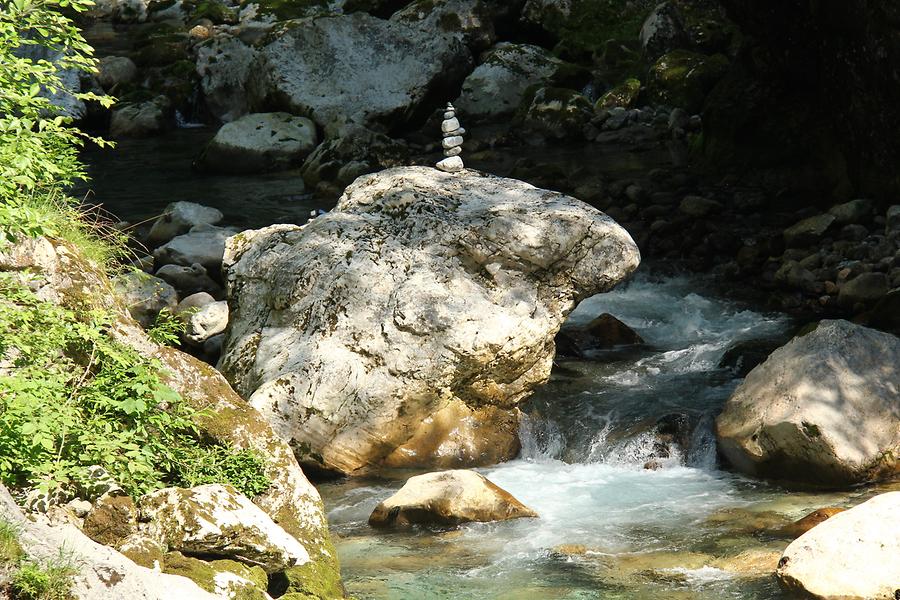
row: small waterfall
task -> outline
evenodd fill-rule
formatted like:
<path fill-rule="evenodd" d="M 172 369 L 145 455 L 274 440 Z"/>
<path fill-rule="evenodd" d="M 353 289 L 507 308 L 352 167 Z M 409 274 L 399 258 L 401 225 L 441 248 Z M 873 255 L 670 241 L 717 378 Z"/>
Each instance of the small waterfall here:
<path fill-rule="evenodd" d="M 540 416 L 523 414 L 519 426 L 519 434 L 521 446 L 520 458 L 531 461 L 538 461 L 552 459 L 559 459 L 562 455 L 565 446 L 563 435 L 556 423 L 548 419 L 541 418 Z"/>

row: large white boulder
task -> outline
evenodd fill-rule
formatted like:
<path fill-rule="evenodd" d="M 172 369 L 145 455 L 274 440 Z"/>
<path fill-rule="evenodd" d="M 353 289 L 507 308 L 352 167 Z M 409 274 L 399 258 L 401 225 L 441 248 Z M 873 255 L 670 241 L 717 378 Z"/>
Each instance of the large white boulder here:
<path fill-rule="evenodd" d="M 399 124 L 412 118 L 429 93 L 439 88 L 450 89 L 460 81 L 471 65 L 469 51 L 456 37 L 370 16 L 364 12 L 348 15 L 336 15 L 296 21 L 259 51 L 262 59 L 257 86 L 266 97 L 290 113 L 308 116 L 329 132 L 336 126 L 351 122 L 367 125 L 378 123 Z"/>
<path fill-rule="evenodd" d="M 152 538 L 158 540 L 169 549 L 187 554 L 228 558 L 261 567 L 268 573 L 274 573 L 311 560 L 306 549 L 250 500 L 229 485 L 210 484 L 187 488 L 166 488 L 143 496 L 138 503 L 142 524 L 140 528 Z"/>
<path fill-rule="evenodd" d="M 206 148 L 199 162 L 199 166 L 208 171 L 224 173 L 251 173 L 280 170 L 300 165 L 305 157 L 316 147 L 318 140 L 315 124 L 305 117 L 298 117 L 285 113 L 253 113 L 223 125 Z"/>
<path fill-rule="evenodd" d="M 254 72 L 258 67 L 258 52 L 235 37 L 223 33 L 215 36 L 210 42 L 200 45 L 197 50 L 196 69 L 206 105 L 212 115 L 224 122 L 232 121 L 249 112 L 256 101 L 257 96 L 250 84 Z"/>
<path fill-rule="evenodd" d="M 462 116 L 474 122 L 482 120 L 491 121 L 513 114 L 522 101 L 527 89 L 531 86 L 548 82 L 567 64 L 539 46 L 503 42 L 498 44 L 485 55 L 483 61 L 463 82 L 460 97 L 453 102 Z"/>
<path fill-rule="evenodd" d="M 900 470 L 900 338 L 841 320 L 824 320 L 814 331 L 795 339 L 772 353 L 766 361 L 752 370 L 726 403 L 716 423 L 719 449 L 737 469 L 751 475 L 832 485 L 846 485 L 894 475 Z"/>
<path fill-rule="evenodd" d="M 628 233 L 605 215 L 576 199 L 517 181 L 466 171 L 450 175 L 428 167 L 401 167 L 358 178 L 344 193 L 335 210 L 302 227 L 281 224 L 230 238 L 224 262 L 232 319 L 219 367 L 246 398 L 281 432 L 304 463 L 343 473 L 359 473 L 377 465 L 457 467 L 491 463 L 513 457 L 518 450 L 516 405 L 548 379 L 554 354 L 553 338 L 566 316 L 581 299 L 609 289 L 629 275 L 639 264 L 639 252 Z"/>
<path fill-rule="evenodd" d="M 900 593 L 900 492 L 889 492 L 877 496 L 858 506 L 830 517 L 801 536 L 789 545 L 779 561 L 776 576 L 789 589 L 823 600 L 894 600 Z"/>
<path fill-rule="evenodd" d="M 468 470 L 450 470 L 411 477 L 398 492 L 376 506 L 369 519 L 369 524 L 376 527 L 400 526 L 424 524 L 453 525 L 466 522 L 486 522 L 538 516 L 535 512 L 523 504 L 510 494 L 477 472 Z"/>

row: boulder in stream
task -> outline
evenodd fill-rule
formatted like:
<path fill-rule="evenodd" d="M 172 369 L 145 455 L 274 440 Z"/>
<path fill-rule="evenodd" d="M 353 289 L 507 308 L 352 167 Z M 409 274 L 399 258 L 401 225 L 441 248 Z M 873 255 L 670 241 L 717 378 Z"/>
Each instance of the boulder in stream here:
<path fill-rule="evenodd" d="M 490 464 L 511 458 L 518 450 L 517 404 L 548 379 L 554 355 L 553 338 L 568 313 L 583 298 L 612 288 L 637 268 L 640 253 L 628 233 L 603 213 L 573 198 L 513 180 L 467 171 L 449 174 L 428 167 L 402 167 L 362 177 L 347 189 L 334 210 L 301 227 L 280 224 L 229 238 L 225 260 L 231 322 L 219 368 L 290 443 L 304 464 L 344 474 L 359 474 L 379 466 L 448 468 Z"/>
<path fill-rule="evenodd" d="M 900 471 L 900 338 L 841 320 L 824 320 L 811 332 L 796 338 L 771 354 L 765 362 L 752 370 L 728 400 L 716 423 L 719 449 L 735 468 L 750 475 L 824 485 L 848 485 L 891 476 Z"/>
<path fill-rule="evenodd" d="M 802 535 L 788 546 L 778 563 L 776 577 L 788 589 L 822 600 L 887 600 L 896 598 L 900 587 L 900 519 L 896 518 L 900 510 L 900 492 L 889 492 L 877 496 L 858 506 L 833 516 Z"/>
<path fill-rule="evenodd" d="M 539 516 L 515 498 L 480 474 L 470 470 L 450 470 L 411 477 L 398 492 L 375 507 L 369 519 L 369 524 L 374 527 L 399 527 L 418 524 L 451 525 L 474 521 L 481 522 L 496 521 Z"/>
<path fill-rule="evenodd" d="M 211 207 L 207 207 L 193 202 L 180 201 L 168 204 L 162 214 L 154 221 L 147 238 L 147 243 L 149 247 L 153 248 L 169 241 L 178 236 L 189 232 L 192 227 L 199 225 L 216 225 L 225 217 L 220 210 Z"/>

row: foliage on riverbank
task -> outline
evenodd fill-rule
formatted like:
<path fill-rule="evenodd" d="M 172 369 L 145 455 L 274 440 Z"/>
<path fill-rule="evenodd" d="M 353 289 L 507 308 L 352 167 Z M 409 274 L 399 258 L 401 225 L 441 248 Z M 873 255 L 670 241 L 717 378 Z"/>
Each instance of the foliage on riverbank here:
<path fill-rule="evenodd" d="M 209 444 L 201 440 L 194 419 L 202 416 L 165 384 L 159 361 L 143 355 L 111 335 L 119 316 L 92 297 L 64 307 L 41 298 L 31 289 L 40 285 L 36 275 L 15 271 L 0 274 L 0 482 L 18 489 L 36 487 L 51 493 L 65 488 L 67 496 L 87 482 L 87 467 L 100 464 L 128 492 L 135 496 L 165 485 L 192 485 L 214 481 L 231 483 L 251 497 L 268 488 L 261 460 L 252 452 Z M 125 252 L 124 236 L 96 222 L 65 194 L 69 186 L 86 175 L 76 152 L 85 141 L 107 146 L 105 141 L 87 136 L 72 126 L 72 119 L 50 100 L 66 92 L 60 77 L 65 68 L 91 72 L 95 67 L 92 51 L 67 15 L 85 11 L 92 4 L 87 0 L 13 0 L 0 9 L 0 250 L 24 238 L 45 237 L 66 242 L 100 271 L 112 272 Z M 73 92 L 74 99 L 109 104 L 113 99 Z"/>

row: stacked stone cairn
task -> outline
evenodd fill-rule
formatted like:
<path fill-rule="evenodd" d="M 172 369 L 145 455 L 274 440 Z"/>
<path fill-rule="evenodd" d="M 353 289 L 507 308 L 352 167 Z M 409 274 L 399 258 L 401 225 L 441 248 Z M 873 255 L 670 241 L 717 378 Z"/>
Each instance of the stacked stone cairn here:
<path fill-rule="evenodd" d="M 464 170 L 464 165 L 460 155 L 462 150 L 463 136 L 465 133 L 465 129 L 461 127 L 456 115 L 455 109 L 451 103 L 448 103 L 444 113 L 441 128 L 443 136 L 442 144 L 444 151 L 445 158 L 438 162 L 436 166 L 439 170 L 450 173 L 458 172 Z"/>

